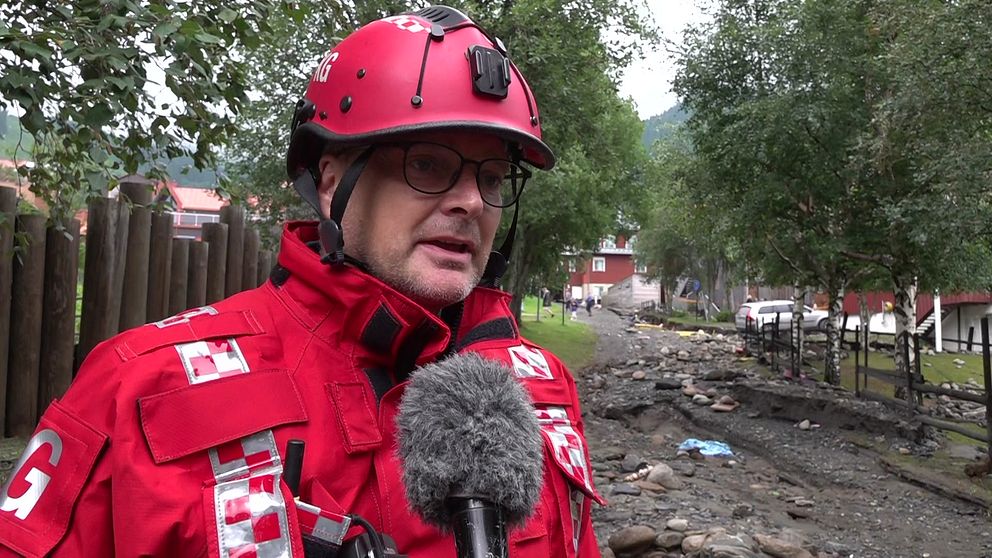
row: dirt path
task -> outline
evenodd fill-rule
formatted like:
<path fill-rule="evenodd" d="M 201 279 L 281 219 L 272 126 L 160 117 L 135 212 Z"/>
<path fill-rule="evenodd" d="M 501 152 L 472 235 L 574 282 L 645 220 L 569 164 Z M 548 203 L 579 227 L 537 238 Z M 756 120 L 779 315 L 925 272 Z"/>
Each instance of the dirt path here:
<path fill-rule="evenodd" d="M 605 310 L 583 318 L 599 332 L 596 363 L 578 374 L 596 485 L 611 505 L 594 511 L 594 524 L 602 547 L 612 540 L 619 556 L 679 557 L 849 556 L 858 558 L 949 557 L 992 557 L 992 524 L 983 508 L 938 495 L 900 480 L 883 469 L 870 445 L 881 443 L 915 452 L 926 450 L 903 439 L 840 429 L 824 419 L 822 428 L 798 429 L 795 421 L 771 417 L 746 403 L 730 413 L 718 413 L 683 396 L 679 382 L 688 379 L 715 396 L 739 393 L 740 381 L 702 381 L 703 376 L 741 370 L 733 353 L 733 340 L 690 338 L 662 330 L 627 331 L 627 323 Z M 688 438 L 729 442 L 735 457 L 699 460 L 676 456 L 679 444 Z M 675 474 L 667 491 L 632 471 L 661 463 L 669 465 Z M 777 554 L 762 536 L 771 536 L 790 547 L 792 554 Z M 681 533 L 665 526 L 670 519 L 686 519 L 689 529 Z M 692 534 L 706 535 L 701 551 L 686 543 Z M 864 438 L 873 444 L 857 443 Z"/>

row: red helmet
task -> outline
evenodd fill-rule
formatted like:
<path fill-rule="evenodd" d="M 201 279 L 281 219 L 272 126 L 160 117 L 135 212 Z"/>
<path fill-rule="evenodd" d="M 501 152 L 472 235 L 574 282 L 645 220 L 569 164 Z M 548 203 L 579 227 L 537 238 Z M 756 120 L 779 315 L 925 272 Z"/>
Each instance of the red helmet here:
<path fill-rule="evenodd" d="M 542 169 L 550 169 L 556 161 L 553 152 L 542 140 L 538 110 L 532 92 L 515 66 L 509 60 L 500 40 L 492 38 L 464 14 L 449 7 L 435 6 L 410 14 L 383 18 L 358 29 L 332 49 L 315 70 L 304 98 L 297 105 L 287 162 L 289 176 L 295 177 L 304 169 L 313 167 L 328 145 L 345 147 L 371 144 L 405 133 L 421 131 L 467 130 L 491 133 L 508 141 L 520 159 Z"/>

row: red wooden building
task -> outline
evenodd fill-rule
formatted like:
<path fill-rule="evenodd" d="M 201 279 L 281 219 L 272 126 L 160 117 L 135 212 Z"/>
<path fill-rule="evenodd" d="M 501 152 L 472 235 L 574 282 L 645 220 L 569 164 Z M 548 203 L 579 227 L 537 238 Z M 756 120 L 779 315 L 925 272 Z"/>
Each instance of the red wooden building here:
<path fill-rule="evenodd" d="M 604 238 L 594 253 L 587 260 L 577 255 L 566 255 L 565 261 L 569 272 L 569 288 L 573 298 L 584 299 L 589 293 L 600 299 L 612 285 L 632 276 L 636 272 L 632 246 L 623 235 Z"/>

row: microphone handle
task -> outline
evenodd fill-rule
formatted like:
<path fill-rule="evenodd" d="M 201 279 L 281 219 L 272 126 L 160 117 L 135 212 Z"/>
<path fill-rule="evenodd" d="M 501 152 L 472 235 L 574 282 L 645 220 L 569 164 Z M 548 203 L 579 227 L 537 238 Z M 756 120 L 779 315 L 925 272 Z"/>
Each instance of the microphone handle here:
<path fill-rule="evenodd" d="M 502 510 L 493 502 L 483 498 L 467 496 L 452 496 L 447 499 L 446 503 L 451 514 L 452 528 L 458 558 L 508 558 L 508 549 L 505 522 Z"/>

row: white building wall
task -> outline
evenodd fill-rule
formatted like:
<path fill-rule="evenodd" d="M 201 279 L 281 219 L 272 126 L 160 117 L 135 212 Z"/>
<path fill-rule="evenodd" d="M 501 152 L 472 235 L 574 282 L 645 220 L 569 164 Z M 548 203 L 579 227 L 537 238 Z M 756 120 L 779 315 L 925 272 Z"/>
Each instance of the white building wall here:
<path fill-rule="evenodd" d="M 944 351 L 961 352 L 967 351 L 967 341 L 970 328 L 974 328 L 972 352 L 981 352 L 981 319 L 992 313 L 992 305 L 980 304 L 959 305 L 942 320 L 942 336 L 944 340 L 943 347 Z M 960 343 L 949 340 L 960 340 Z"/>
<path fill-rule="evenodd" d="M 604 305 L 621 308 L 638 308 L 644 303 L 650 301 L 660 304 L 660 287 L 658 282 L 647 280 L 642 274 L 635 274 L 611 286 L 604 298 Z"/>

